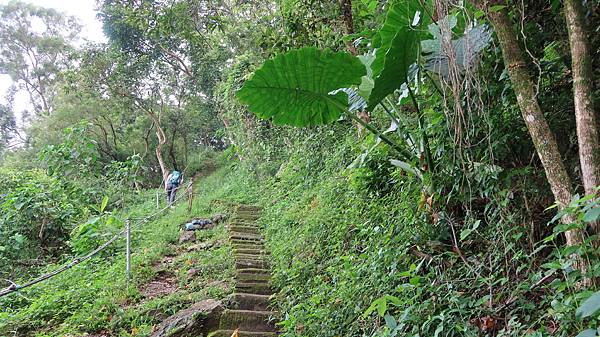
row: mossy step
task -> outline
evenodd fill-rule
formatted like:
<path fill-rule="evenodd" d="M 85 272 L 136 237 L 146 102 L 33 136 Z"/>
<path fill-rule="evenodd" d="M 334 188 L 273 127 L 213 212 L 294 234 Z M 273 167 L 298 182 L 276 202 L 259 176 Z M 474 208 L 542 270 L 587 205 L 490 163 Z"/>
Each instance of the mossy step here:
<path fill-rule="evenodd" d="M 237 214 L 244 214 L 259 215 L 261 213 L 260 210 L 254 209 L 239 209 L 234 213 Z"/>
<path fill-rule="evenodd" d="M 275 337 L 277 333 L 273 332 L 266 332 L 244 331 L 238 331 L 238 336 L 241 337 Z M 233 334 L 235 330 L 218 330 L 208 334 L 208 337 L 231 337 Z"/>
<path fill-rule="evenodd" d="M 230 242 L 234 248 L 238 247 L 242 245 L 249 245 L 247 244 L 257 245 L 261 247 L 264 247 L 264 242 L 262 241 L 241 240 L 239 239 L 230 239 Z"/>
<path fill-rule="evenodd" d="M 257 235 L 261 233 L 259 227 L 255 226 L 246 226 L 234 225 L 230 225 L 228 228 L 230 232 L 248 233 Z"/>
<path fill-rule="evenodd" d="M 243 232 L 229 231 L 229 237 L 232 239 L 242 239 L 259 241 L 263 239 L 263 236 L 259 234 L 245 233 Z"/>
<path fill-rule="evenodd" d="M 257 248 L 234 248 L 233 251 L 234 254 L 244 254 L 263 255 L 269 255 L 269 252 L 263 249 Z"/>
<path fill-rule="evenodd" d="M 263 244 L 259 243 L 241 243 L 237 244 L 232 244 L 233 249 L 250 249 L 261 250 L 265 248 Z"/>
<path fill-rule="evenodd" d="M 257 223 L 255 219 L 244 219 L 232 217 L 229 222 L 228 224 L 231 225 L 233 225 L 250 226 L 259 228 L 260 227 L 258 223 Z"/>
<path fill-rule="evenodd" d="M 250 294 L 248 293 L 237 292 L 232 294 L 232 299 L 236 304 L 237 309 L 246 310 L 251 310 L 266 311 L 270 304 L 271 300 L 271 296 L 269 295 Z"/>
<path fill-rule="evenodd" d="M 264 274 L 268 274 L 271 272 L 267 269 L 259 268 L 245 268 L 241 269 L 237 269 L 236 272 L 239 273 L 251 273 Z"/>
<path fill-rule="evenodd" d="M 253 260 L 236 260 L 235 263 L 236 269 L 251 268 L 268 268 L 269 264 L 265 261 Z"/>
<path fill-rule="evenodd" d="M 266 332 L 273 332 L 278 331 L 272 322 L 275 317 L 276 313 L 271 311 L 234 310 L 228 309 L 222 313 L 219 327 L 226 330 L 229 329 L 233 330 L 238 329 L 247 331 Z"/>
<path fill-rule="evenodd" d="M 269 284 L 265 282 L 245 282 L 241 281 L 236 284 L 236 290 L 241 292 L 248 293 L 263 295 L 269 295 L 274 294 Z"/>
<path fill-rule="evenodd" d="M 266 283 L 270 282 L 271 277 L 270 274 L 248 273 L 237 273 L 236 276 L 236 280 L 239 282 L 243 282 L 262 283 Z"/>
<path fill-rule="evenodd" d="M 261 206 L 253 205 L 240 205 L 236 208 L 238 212 L 239 211 L 252 211 L 259 212 L 263 209 L 262 208 Z"/>
<path fill-rule="evenodd" d="M 264 243 L 262 237 L 257 235 L 253 235 L 245 233 L 244 234 L 234 233 L 229 233 L 229 239 L 231 242 L 240 243 L 260 243 L 260 244 Z"/>
<path fill-rule="evenodd" d="M 234 259 L 237 260 L 250 260 L 265 261 L 267 260 L 264 255 L 245 254 L 234 254 Z"/>
<path fill-rule="evenodd" d="M 229 224 L 239 225 L 248 226 L 260 227 L 256 221 L 256 219 L 237 218 L 234 216 L 232 216 L 229 220 Z"/>
<path fill-rule="evenodd" d="M 260 217 L 260 215 L 259 214 L 251 213 L 237 213 L 230 219 L 233 221 L 240 220 L 251 221 L 255 221 L 259 219 Z"/>

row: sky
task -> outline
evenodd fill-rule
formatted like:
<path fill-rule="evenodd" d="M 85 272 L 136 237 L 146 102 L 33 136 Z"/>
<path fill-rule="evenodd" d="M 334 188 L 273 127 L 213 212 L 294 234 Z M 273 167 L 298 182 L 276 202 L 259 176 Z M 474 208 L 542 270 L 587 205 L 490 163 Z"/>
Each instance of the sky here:
<path fill-rule="evenodd" d="M 21 1 L 43 7 L 52 8 L 78 18 L 79 22 L 82 26 L 81 37 L 94 42 L 106 42 L 107 40 L 103 33 L 101 21 L 96 18 L 95 0 L 21 0 Z M 7 103 L 4 97 L 8 88 L 12 82 L 9 76 L 0 74 L 0 103 Z M 28 104 L 28 99 L 26 93 L 20 93 L 15 97 L 14 108 L 15 111 L 25 110 Z M 10 0 L 0 0 L 0 5 L 6 5 Z"/>

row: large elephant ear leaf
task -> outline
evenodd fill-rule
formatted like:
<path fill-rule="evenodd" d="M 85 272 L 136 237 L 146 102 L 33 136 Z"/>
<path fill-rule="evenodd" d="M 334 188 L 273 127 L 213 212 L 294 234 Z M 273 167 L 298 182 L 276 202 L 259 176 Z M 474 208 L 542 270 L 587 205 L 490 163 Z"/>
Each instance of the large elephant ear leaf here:
<path fill-rule="evenodd" d="M 420 38 L 420 28 L 423 14 L 419 2 L 415 0 L 397 2 L 388 11 L 385 23 L 380 30 L 378 36 L 378 47 L 371 68 L 373 73 L 374 85 L 369 96 L 368 105 L 371 110 L 388 95 L 398 89 L 406 80 L 410 65 L 416 62 L 419 56 Z"/>
<path fill-rule="evenodd" d="M 346 93 L 337 89 L 350 87 L 361 83 L 361 77 L 366 74 L 366 70 L 359 59 L 347 53 L 339 52 L 322 51 L 309 47 L 278 55 L 272 59 L 265 62 L 243 86 L 237 93 L 239 100 L 248 105 L 249 110 L 264 119 L 272 119 L 273 123 L 297 126 L 309 126 L 330 123 L 337 120 L 348 105 L 348 99 Z"/>

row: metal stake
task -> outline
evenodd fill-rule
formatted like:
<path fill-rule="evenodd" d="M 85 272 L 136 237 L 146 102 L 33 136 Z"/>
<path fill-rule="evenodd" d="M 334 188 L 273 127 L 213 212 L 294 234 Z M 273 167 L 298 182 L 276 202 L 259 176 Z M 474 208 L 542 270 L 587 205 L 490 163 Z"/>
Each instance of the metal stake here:
<path fill-rule="evenodd" d="M 126 221 L 126 268 L 127 282 L 129 285 L 130 277 L 130 268 L 131 248 L 131 230 L 130 221 L 128 218 Z"/>

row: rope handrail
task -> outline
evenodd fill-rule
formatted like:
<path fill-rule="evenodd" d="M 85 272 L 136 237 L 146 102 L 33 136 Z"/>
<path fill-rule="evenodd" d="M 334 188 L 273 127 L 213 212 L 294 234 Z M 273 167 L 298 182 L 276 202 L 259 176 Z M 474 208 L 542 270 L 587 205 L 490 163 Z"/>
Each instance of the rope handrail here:
<path fill-rule="evenodd" d="M 20 285 L 12 281 L 8 280 L 7 281 L 12 284 L 8 287 L 0 290 L 0 297 L 2 297 L 25 288 L 27 288 L 51 278 L 81 263 L 90 259 L 110 246 L 114 242 L 125 234 L 127 230 L 121 230 L 121 231 L 89 253 L 83 256 L 74 258 L 73 260 L 57 269 L 33 279 L 25 283 Z M 146 222 L 154 217 L 171 208 L 168 204 L 167 206 L 145 217 L 136 219 L 140 220 L 133 226 L 136 227 Z M 181 194 L 175 199 L 174 203 L 178 201 L 187 194 Z M 179 189 L 179 185 L 178 187 L 175 189 Z"/>

